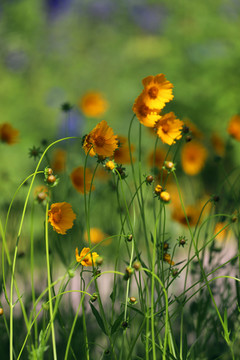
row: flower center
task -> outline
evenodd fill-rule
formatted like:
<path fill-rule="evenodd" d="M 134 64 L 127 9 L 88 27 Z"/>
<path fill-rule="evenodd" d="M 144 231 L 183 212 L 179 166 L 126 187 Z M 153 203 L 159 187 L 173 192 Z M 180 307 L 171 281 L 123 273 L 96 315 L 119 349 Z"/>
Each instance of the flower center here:
<path fill-rule="evenodd" d="M 139 109 L 139 112 L 141 116 L 145 117 L 147 116 L 149 112 L 149 108 L 144 104 L 142 104 Z"/>
<path fill-rule="evenodd" d="M 103 147 L 105 143 L 105 138 L 104 137 L 100 135 L 101 136 L 96 137 L 95 141 L 95 145 L 99 147 Z"/>
<path fill-rule="evenodd" d="M 162 130 L 166 135 L 168 133 L 169 129 L 169 125 L 166 123 L 162 125 Z"/>
<path fill-rule="evenodd" d="M 53 213 L 53 220 L 56 222 L 54 223 L 59 223 L 61 221 L 62 217 L 61 210 L 59 209 L 57 210 L 55 210 L 57 211 Z"/>
<path fill-rule="evenodd" d="M 149 93 L 150 98 L 155 99 L 157 98 L 158 94 L 158 88 L 155 86 L 151 87 L 148 91 L 148 95 Z"/>

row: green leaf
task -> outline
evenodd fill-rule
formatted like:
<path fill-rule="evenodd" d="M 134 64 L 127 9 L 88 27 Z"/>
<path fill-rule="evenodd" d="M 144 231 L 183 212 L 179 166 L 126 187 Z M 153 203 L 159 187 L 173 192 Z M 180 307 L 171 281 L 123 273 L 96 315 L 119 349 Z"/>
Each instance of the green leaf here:
<path fill-rule="evenodd" d="M 98 311 L 93 305 L 94 304 L 90 303 L 91 309 L 98 323 L 98 324 L 104 333 L 107 335 L 103 320 L 102 319 Z"/>
<path fill-rule="evenodd" d="M 122 312 L 115 321 L 112 326 L 111 331 L 111 335 L 112 335 L 116 332 L 123 320 L 124 316 L 124 312 Z"/>

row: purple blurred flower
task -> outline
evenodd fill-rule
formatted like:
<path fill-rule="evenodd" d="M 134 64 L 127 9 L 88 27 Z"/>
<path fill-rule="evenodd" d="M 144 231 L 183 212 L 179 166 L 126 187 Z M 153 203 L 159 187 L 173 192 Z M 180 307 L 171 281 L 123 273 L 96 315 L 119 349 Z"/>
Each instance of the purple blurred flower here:
<path fill-rule="evenodd" d="M 97 0 L 92 2 L 89 5 L 88 10 L 90 14 L 91 15 L 98 18 L 102 20 L 105 20 L 109 18 L 112 14 L 115 9 L 115 5 L 112 1 L 108 0 Z"/>
<path fill-rule="evenodd" d="M 58 132 L 59 139 L 60 138 L 71 136 L 81 136 L 84 124 L 84 120 L 83 118 L 77 109 L 72 108 L 70 111 L 66 112 L 63 111 L 62 113 L 60 126 Z"/>
<path fill-rule="evenodd" d="M 136 24 L 140 26 L 143 29 L 149 32 L 155 33 L 160 31 L 163 27 L 163 23 L 166 16 L 167 15 L 165 6 L 160 5 L 135 5 L 131 7 L 130 12 Z"/>
<path fill-rule="evenodd" d="M 51 18 L 53 18 L 66 12 L 70 9 L 72 4 L 72 0 L 45 0 L 46 11 Z"/>

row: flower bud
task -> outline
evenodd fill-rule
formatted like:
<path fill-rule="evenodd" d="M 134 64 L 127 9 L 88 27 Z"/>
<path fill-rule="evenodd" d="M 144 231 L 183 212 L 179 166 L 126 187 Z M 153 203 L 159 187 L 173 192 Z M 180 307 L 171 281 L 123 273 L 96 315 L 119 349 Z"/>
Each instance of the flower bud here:
<path fill-rule="evenodd" d="M 152 175 L 148 175 L 146 178 L 146 180 L 147 184 L 151 184 L 154 180 L 153 176 Z"/>
<path fill-rule="evenodd" d="M 52 184 L 56 181 L 56 177 L 55 176 L 51 174 L 51 176 L 50 174 L 47 178 L 47 182 L 50 184 Z"/>
<path fill-rule="evenodd" d="M 127 241 L 131 242 L 133 238 L 133 235 L 131 234 L 130 233 L 127 237 Z"/>
<path fill-rule="evenodd" d="M 166 203 L 168 203 L 169 202 L 171 198 L 169 193 L 165 191 L 162 191 L 160 195 L 161 200 Z"/>
<path fill-rule="evenodd" d="M 155 188 L 154 191 L 156 195 L 160 195 L 160 193 L 161 193 L 163 189 L 161 185 L 158 184 Z"/>
<path fill-rule="evenodd" d="M 130 297 L 129 302 L 130 300 L 131 305 L 132 304 L 136 303 L 136 298 L 134 297 Z"/>
<path fill-rule="evenodd" d="M 2 314 L 4 313 L 3 308 L 0 308 L 0 316 L 4 315 Z"/>
<path fill-rule="evenodd" d="M 141 269 L 141 263 L 139 261 L 135 261 L 133 265 L 133 268 L 137 271 Z"/>

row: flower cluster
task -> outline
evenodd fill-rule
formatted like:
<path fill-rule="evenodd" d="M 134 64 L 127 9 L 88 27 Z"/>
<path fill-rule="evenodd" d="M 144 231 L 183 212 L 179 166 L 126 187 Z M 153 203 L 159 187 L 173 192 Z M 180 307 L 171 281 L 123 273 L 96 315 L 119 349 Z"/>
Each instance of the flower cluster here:
<path fill-rule="evenodd" d="M 142 92 L 135 101 L 133 107 L 133 111 L 136 115 L 140 122 L 147 127 L 154 128 L 159 138 L 166 144 L 171 145 L 175 143 L 182 136 L 181 131 L 182 133 L 183 122 L 176 118 L 175 114 L 171 112 L 164 115 L 160 115 L 161 111 L 167 103 L 173 99 L 172 91 L 173 85 L 165 78 L 164 74 L 159 74 L 155 76 L 149 76 L 143 79 L 142 82 L 144 88 Z"/>

